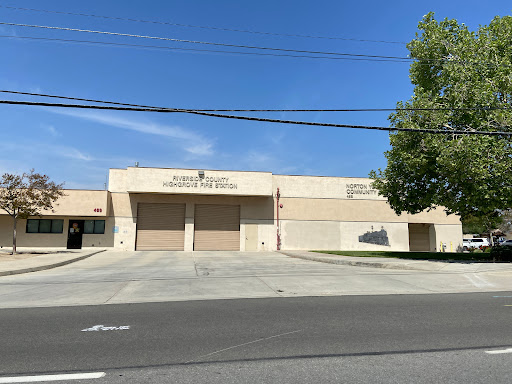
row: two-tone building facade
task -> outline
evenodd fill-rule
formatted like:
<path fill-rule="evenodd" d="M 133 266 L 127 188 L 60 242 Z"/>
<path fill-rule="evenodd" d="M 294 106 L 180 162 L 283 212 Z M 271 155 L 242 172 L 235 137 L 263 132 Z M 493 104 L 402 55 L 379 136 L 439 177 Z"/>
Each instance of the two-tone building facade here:
<path fill-rule="evenodd" d="M 53 212 L 46 212 L 43 216 L 21 220 L 18 226 L 18 247 L 98 247 L 122 250 L 179 250 L 186 251 L 219 250 L 258 251 L 282 249 L 287 250 L 308 250 L 317 249 L 350 250 L 437 251 L 444 245 L 446 251 L 455 250 L 462 244 L 462 226 L 458 216 L 445 214 L 442 208 L 414 215 L 396 215 L 385 199 L 372 188 L 370 179 L 332 177 L 274 175 L 269 172 L 250 172 L 132 167 L 110 170 L 108 191 L 66 190 L 65 196 L 58 200 Z M 0 247 L 10 247 L 12 243 L 12 221 L 9 216 L 0 212 Z"/>

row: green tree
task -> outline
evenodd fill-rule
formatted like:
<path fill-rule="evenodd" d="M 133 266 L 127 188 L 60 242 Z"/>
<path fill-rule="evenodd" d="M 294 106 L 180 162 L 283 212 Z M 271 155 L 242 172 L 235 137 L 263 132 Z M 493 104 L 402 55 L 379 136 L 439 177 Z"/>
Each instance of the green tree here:
<path fill-rule="evenodd" d="M 31 216 L 40 216 L 43 210 L 52 210 L 54 202 L 60 197 L 64 195 L 62 190 L 63 184 L 56 184 L 49 180 L 49 176 L 35 173 L 33 169 L 28 173 L 24 173 L 20 175 L 6 173 L 1 176 L 0 183 L 0 208 L 7 212 L 13 220 L 13 254 L 16 254 L 16 228 L 18 219 L 25 219 Z"/>
<path fill-rule="evenodd" d="M 468 234 L 480 234 L 489 233 L 494 230 L 500 230 L 506 226 L 506 218 L 503 213 L 496 211 L 490 214 L 478 216 L 468 216 L 463 219 L 462 225 L 463 233 Z"/>
<path fill-rule="evenodd" d="M 481 26 L 475 33 L 453 19 L 436 22 L 433 13 L 428 13 L 419 24 L 416 36 L 407 46 L 414 61 L 410 67 L 410 80 L 415 87 L 413 97 L 405 102 L 397 102 L 397 111 L 389 116 L 392 126 L 397 128 L 432 129 L 475 131 L 511 131 L 512 115 L 512 16 L 495 17 L 488 26 Z M 463 218 L 487 215 L 512 207 L 512 157 L 511 138 L 504 136 L 491 136 L 456 134 L 439 134 L 408 132 L 395 132 L 390 135 L 391 149 L 385 153 L 388 162 L 385 169 L 371 172 L 369 176 L 375 180 L 373 185 L 389 202 L 394 211 L 414 213 L 440 206 L 445 207 L 446 212 L 459 214 Z"/>

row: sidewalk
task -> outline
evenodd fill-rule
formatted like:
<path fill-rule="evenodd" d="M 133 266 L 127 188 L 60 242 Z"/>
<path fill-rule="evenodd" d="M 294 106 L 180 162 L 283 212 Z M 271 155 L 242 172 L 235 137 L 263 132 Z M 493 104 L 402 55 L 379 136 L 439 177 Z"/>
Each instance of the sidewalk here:
<path fill-rule="evenodd" d="M 105 251 L 105 249 L 93 248 L 79 250 L 47 249 L 40 249 L 22 248 L 17 254 L 13 255 L 10 254 L 11 249 L 0 249 L 0 277 L 4 276 L 20 274 L 44 270 L 54 268 L 85 259 L 95 254 Z"/>
<path fill-rule="evenodd" d="M 412 260 L 392 258 L 370 257 L 364 257 L 344 256 L 305 251 L 288 251 L 277 251 L 286 256 L 308 260 L 326 263 L 359 267 L 384 268 L 388 269 L 409 270 L 439 272 L 462 273 L 496 272 L 503 271 L 512 271 L 512 263 L 481 263 L 469 261 L 449 261 L 427 260 Z"/>
<path fill-rule="evenodd" d="M 512 272 L 512 263 L 482 263 L 466 261 L 411 260 L 391 258 L 342 256 L 305 251 L 279 251 L 279 253 L 290 257 L 325 263 L 359 267 L 382 268 L 386 269 L 460 273 L 505 272 Z M 98 248 L 89 248 L 78 250 L 30 248 L 23 248 L 14 256 L 10 254 L 10 249 L 0 249 L 0 277 L 44 270 L 54 268 L 82 260 L 106 250 Z"/>

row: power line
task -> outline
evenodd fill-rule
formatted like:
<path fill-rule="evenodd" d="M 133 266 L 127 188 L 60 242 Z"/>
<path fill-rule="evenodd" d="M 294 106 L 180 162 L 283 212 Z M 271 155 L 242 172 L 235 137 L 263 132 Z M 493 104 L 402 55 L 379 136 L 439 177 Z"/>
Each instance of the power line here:
<path fill-rule="evenodd" d="M 193 25 L 189 24 L 183 24 L 150 20 L 127 18 L 108 16 L 82 13 L 78 13 L 59 11 L 38 9 L 6 6 L 0 5 L 2 8 L 25 11 L 29 11 L 79 16 L 116 20 L 164 25 L 173 26 L 214 30 L 245 33 L 278 36 L 294 37 L 318 39 L 339 40 L 361 42 L 383 43 L 392 44 L 399 44 L 403 45 L 408 44 L 405 42 L 380 40 L 362 39 L 336 37 L 294 34 L 279 33 L 248 30 L 234 29 L 218 27 Z"/>
<path fill-rule="evenodd" d="M 0 35 L 0 38 L 16 39 L 35 40 L 68 43 L 114 46 L 143 49 L 155 49 L 173 51 L 204 52 L 213 53 L 233 54 L 278 57 L 301 58 L 312 59 L 335 60 L 358 61 L 381 62 L 389 62 L 410 64 L 410 62 L 404 60 L 404 58 L 399 60 L 389 59 L 384 59 L 357 57 L 342 57 L 322 56 L 300 55 L 269 53 L 256 52 L 234 51 L 207 49 L 199 49 L 176 47 L 135 44 L 108 42 L 86 40 L 68 39 L 50 38 L 27 36 Z M 418 65 L 433 65 L 430 63 L 421 62 L 422 59 L 409 59 L 412 60 L 420 60 L 414 62 Z M 451 61 L 452 63 L 465 64 L 467 62 L 458 61 Z M 510 67 L 510 65 L 501 64 L 500 67 Z M 488 64 L 488 66 L 493 66 L 493 64 Z M 440 59 L 439 61 L 444 61 Z"/>
<path fill-rule="evenodd" d="M 339 56 L 373 58 L 411 61 L 415 59 L 407 57 L 372 55 L 318 51 L 300 50 L 281 48 L 242 45 L 223 43 L 218 43 L 192 40 L 143 35 L 122 33 L 116 32 L 92 30 L 74 28 L 27 24 L 3 22 L 0 22 L 0 25 L 6 25 L 33 28 L 47 29 L 52 30 L 67 31 L 89 33 L 106 35 L 148 39 L 168 41 L 185 43 L 209 45 L 228 47 L 236 48 L 253 49 L 300 53 L 316 54 Z M 426 59 L 421 61 L 440 61 L 438 60 Z"/>
<path fill-rule="evenodd" d="M 282 48 L 242 45 L 225 43 L 220 43 L 192 40 L 143 35 L 104 31 L 80 29 L 76 28 L 60 27 L 26 24 L 4 22 L 0 22 L 0 25 L 6 25 L 64 31 L 79 32 L 115 36 L 150 39 L 164 41 L 169 41 L 183 43 L 198 44 L 248 49 L 266 50 L 284 52 L 315 54 L 327 55 L 325 57 L 334 57 L 338 56 L 345 57 L 349 57 L 353 59 L 363 58 L 369 61 L 383 61 L 414 62 L 423 65 L 432 65 L 436 63 L 452 63 L 461 64 L 484 65 L 498 67 L 510 67 L 510 65 L 497 65 L 492 63 L 478 62 L 470 62 L 462 60 L 454 60 L 453 58 L 433 59 L 427 59 L 407 57 L 359 54 L 335 52 L 301 50 Z M 87 43 L 113 45 L 115 43 L 87 41 Z M 235 52 L 227 51 L 221 53 L 235 53 L 240 54 L 243 52 Z M 129 44 L 116 43 L 115 45 L 119 45 L 130 46 Z M 58 39 L 43 38 L 46 40 L 51 40 L 58 41 Z M 44 39 L 42 38 L 24 37 L 30 39 Z M 78 40 L 69 40 L 69 42 L 81 42 Z M 179 48 L 171 48 L 167 47 L 166 49 L 177 49 Z M 316 57 L 306 56 L 310 58 L 322 58 Z M 15 39 L 16 36 L 9 36 Z M 183 47 L 179 49 L 186 50 Z M 63 39 L 60 41 L 67 41 Z M 80 41 L 85 43 L 86 41 Z M 153 46 L 152 48 L 158 48 Z"/>
<path fill-rule="evenodd" d="M 385 59 L 367 58 L 320 56 L 283 54 L 255 52 L 231 51 L 223 50 L 203 49 L 199 49 L 176 47 L 159 46 L 135 44 L 121 43 L 107 42 L 84 40 L 69 39 L 49 38 L 25 36 L 0 35 L 0 38 L 23 39 L 61 42 L 66 43 L 75 43 L 127 47 L 131 48 L 154 49 L 177 51 L 204 52 L 250 55 L 282 57 L 320 59 L 329 60 L 371 61 L 382 62 L 393 62 L 408 63 L 407 61 L 401 60 Z"/>
<path fill-rule="evenodd" d="M 178 110 L 185 111 L 214 112 L 385 112 L 408 111 L 481 111 L 504 110 L 512 110 L 512 107 L 489 107 L 483 106 L 481 107 L 453 108 L 446 107 L 436 108 L 371 108 L 349 109 L 209 109 L 187 108 L 181 108 Z M 7 90 L 0 90 L 0 93 L 16 94 L 23 95 L 52 98 L 81 101 L 116 105 L 157 109 L 165 109 L 176 110 L 173 108 L 151 106 L 139 104 L 123 103 L 110 101 L 55 95 L 36 93 Z"/>
<path fill-rule="evenodd" d="M 89 105 L 35 102 L 6 100 L 0 100 L 0 104 L 22 105 L 69 108 L 94 109 L 105 110 L 130 111 L 168 113 L 185 113 L 197 115 L 231 119 L 287 124 L 328 127 L 347 128 L 386 131 L 392 132 L 396 131 L 409 132 L 438 134 L 461 135 L 509 136 L 512 136 L 512 132 L 498 131 L 455 130 L 439 129 L 406 128 L 392 127 L 369 126 L 311 122 L 290 120 L 262 118 L 243 116 L 227 115 L 191 110 L 164 108 L 144 108 L 130 107 Z"/>

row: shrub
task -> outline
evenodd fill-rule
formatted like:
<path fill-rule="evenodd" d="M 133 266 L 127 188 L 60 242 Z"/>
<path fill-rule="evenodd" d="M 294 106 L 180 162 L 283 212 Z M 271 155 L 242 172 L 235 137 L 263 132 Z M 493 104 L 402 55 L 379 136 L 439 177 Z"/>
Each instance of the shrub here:
<path fill-rule="evenodd" d="M 496 261 L 504 261 L 511 262 L 512 260 L 512 246 L 496 246 L 498 247 L 493 247 L 490 254 L 495 260 Z"/>

